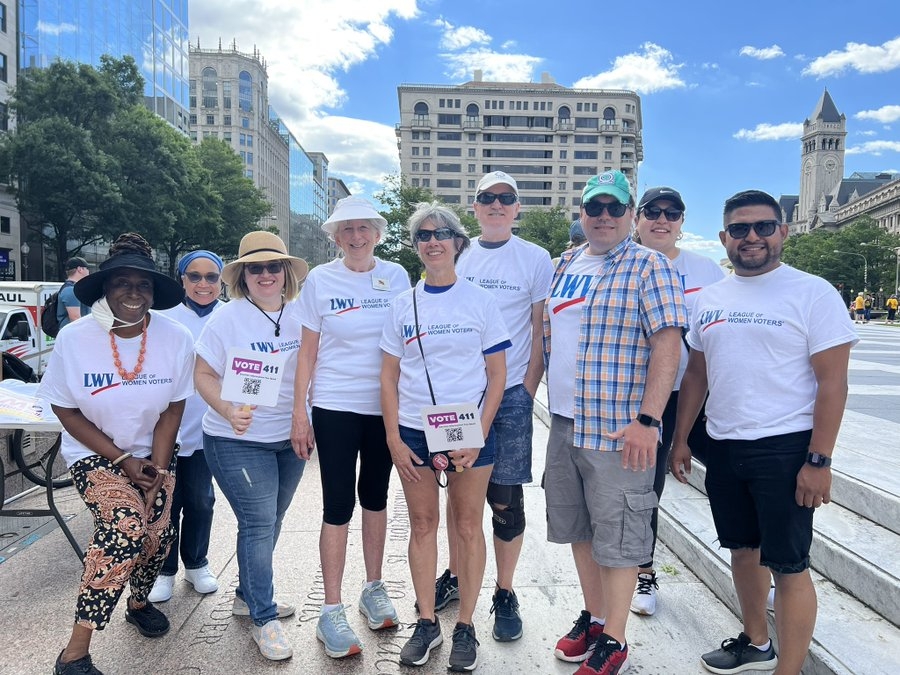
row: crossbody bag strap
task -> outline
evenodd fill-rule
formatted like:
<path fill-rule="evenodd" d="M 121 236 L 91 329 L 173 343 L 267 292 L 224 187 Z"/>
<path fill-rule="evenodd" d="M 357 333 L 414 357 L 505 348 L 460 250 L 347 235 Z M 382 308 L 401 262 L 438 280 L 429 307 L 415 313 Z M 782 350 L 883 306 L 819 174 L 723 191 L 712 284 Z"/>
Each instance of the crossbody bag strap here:
<path fill-rule="evenodd" d="M 412 296 L 413 300 L 414 318 L 415 329 L 416 335 L 416 339 L 423 362 L 423 365 L 430 394 L 433 405 L 437 405 L 430 376 L 428 370 L 420 335 L 416 295 L 416 288 L 414 287 Z"/>

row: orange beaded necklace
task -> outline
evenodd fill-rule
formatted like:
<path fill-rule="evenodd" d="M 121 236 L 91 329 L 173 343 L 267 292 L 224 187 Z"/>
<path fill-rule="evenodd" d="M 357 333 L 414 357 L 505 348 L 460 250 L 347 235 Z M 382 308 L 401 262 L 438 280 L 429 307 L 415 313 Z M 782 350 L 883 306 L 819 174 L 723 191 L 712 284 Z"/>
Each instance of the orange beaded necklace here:
<path fill-rule="evenodd" d="M 117 347 L 113 330 L 109 331 L 110 342 L 114 364 L 122 380 L 129 382 L 133 381 L 142 370 L 144 360 L 146 351 L 147 331 L 147 318 L 145 317 L 143 322 L 141 343 L 136 365 L 132 372 L 126 371 L 123 367 Z"/>

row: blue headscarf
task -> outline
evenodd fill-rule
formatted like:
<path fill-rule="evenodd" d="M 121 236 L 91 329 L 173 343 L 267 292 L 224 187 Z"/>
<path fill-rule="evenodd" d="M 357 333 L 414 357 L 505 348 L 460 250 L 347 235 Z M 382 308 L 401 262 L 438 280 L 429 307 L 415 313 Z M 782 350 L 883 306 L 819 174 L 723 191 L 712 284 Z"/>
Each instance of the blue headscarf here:
<path fill-rule="evenodd" d="M 220 273 L 224 266 L 222 259 L 216 254 L 207 250 L 196 250 L 187 254 L 180 259 L 177 267 L 179 276 L 183 276 L 191 262 L 197 259 L 203 258 L 211 260 L 217 267 Z M 203 317 L 210 313 L 217 304 L 218 299 L 206 305 L 200 305 L 185 295 L 184 304 L 195 312 L 198 316 Z"/>

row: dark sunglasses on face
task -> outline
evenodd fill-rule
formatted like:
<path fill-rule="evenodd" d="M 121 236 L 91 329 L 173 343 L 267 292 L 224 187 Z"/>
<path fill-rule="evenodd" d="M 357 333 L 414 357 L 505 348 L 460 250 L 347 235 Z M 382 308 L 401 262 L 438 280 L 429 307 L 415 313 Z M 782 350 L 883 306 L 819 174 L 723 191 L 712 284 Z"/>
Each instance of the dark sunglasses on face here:
<path fill-rule="evenodd" d="M 683 215 L 684 211 L 676 208 L 662 209 L 655 206 L 647 206 L 643 208 L 643 213 L 646 218 L 654 221 L 659 219 L 660 215 L 664 213 L 667 221 L 672 222 L 678 221 Z"/>
<path fill-rule="evenodd" d="M 185 277 L 192 283 L 196 284 L 204 280 L 209 284 L 217 284 L 221 276 L 217 273 L 209 273 L 203 274 L 196 272 L 186 272 Z"/>
<path fill-rule="evenodd" d="M 427 242 L 431 240 L 433 235 L 439 241 L 451 239 L 456 235 L 453 230 L 449 228 L 440 228 L 433 230 L 420 230 L 416 233 L 415 238 L 416 242 Z"/>
<path fill-rule="evenodd" d="M 250 274 L 256 276 L 261 275 L 265 271 L 270 274 L 275 275 L 283 271 L 283 263 L 280 261 L 273 261 L 275 262 L 263 263 L 255 263 L 245 264 L 244 269 Z"/>
<path fill-rule="evenodd" d="M 491 205 L 495 200 L 499 200 L 500 204 L 508 206 L 513 204 L 519 199 L 515 193 L 502 193 L 498 194 L 487 192 L 482 192 L 476 196 L 476 201 L 483 205 Z"/>
<path fill-rule="evenodd" d="M 611 217 L 615 218 L 623 216 L 629 206 L 616 201 L 609 203 L 605 203 L 597 201 L 590 201 L 582 205 L 587 215 L 591 217 L 600 217 L 605 209 Z"/>
<path fill-rule="evenodd" d="M 734 239 L 743 239 L 749 234 L 751 227 L 759 237 L 767 237 L 773 235 L 781 223 L 776 220 L 765 220 L 751 223 L 733 223 L 726 226 L 725 231 Z"/>

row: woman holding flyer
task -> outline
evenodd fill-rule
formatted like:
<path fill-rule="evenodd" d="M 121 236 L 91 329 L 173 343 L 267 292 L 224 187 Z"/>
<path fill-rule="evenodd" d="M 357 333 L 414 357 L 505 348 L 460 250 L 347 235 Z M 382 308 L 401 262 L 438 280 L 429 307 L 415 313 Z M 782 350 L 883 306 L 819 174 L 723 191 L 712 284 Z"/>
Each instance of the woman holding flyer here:
<path fill-rule="evenodd" d="M 420 616 L 413 634 L 400 653 L 401 664 L 416 666 L 428 662 L 429 652 L 443 641 L 434 606 L 439 514 L 439 473 L 433 467 L 447 466 L 447 493 L 456 519 L 458 536 L 460 605 L 449 661 L 450 670 L 473 670 L 477 664 L 477 643 L 472 618 L 483 578 L 486 556 L 482 519 L 487 488 L 493 464 L 493 447 L 489 431 L 504 391 L 506 377 L 505 350 L 510 346 L 509 337 L 492 294 L 456 275 L 455 264 L 459 255 L 470 243 L 456 213 L 439 203 L 420 203 L 408 222 L 412 243 L 425 268 L 425 279 L 394 299 L 382 336 L 381 402 L 388 445 L 406 496 L 410 521 L 409 560 Z M 477 408 L 480 418 L 477 445 L 449 450 L 447 444 L 455 435 L 466 433 L 465 424 L 440 429 L 441 420 L 463 419 Z M 430 413 L 443 444 L 434 435 L 427 441 L 423 416 Z"/>
<path fill-rule="evenodd" d="M 238 259 L 224 267 L 221 274 L 233 299 L 209 318 L 196 344 L 195 387 L 209 407 L 203 419 L 203 450 L 214 478 L 232 507 L 238 522 L 237 549 L 239 576 L 232 613 L 252 618 L 251 635 L 262 655 L 272 661 L 292 657 L 292 648 L 277 619 L 292 615 L 296 608 L 274 601 L 272 556 L 283 518 L 301 478 L 309 453 L 295 454 L 290 441 L 294 382 L 301 330 L 295 299 L 308 270 L 307 262 L 288 255 L 284 242 L 272 232 L 252 231 L 241 239 Z"/>

